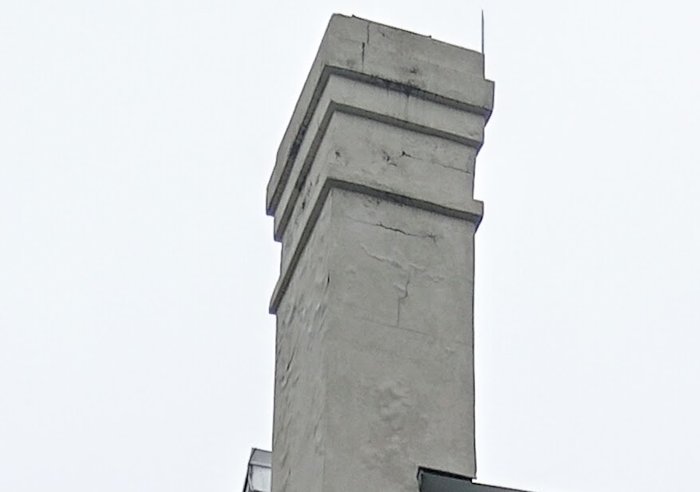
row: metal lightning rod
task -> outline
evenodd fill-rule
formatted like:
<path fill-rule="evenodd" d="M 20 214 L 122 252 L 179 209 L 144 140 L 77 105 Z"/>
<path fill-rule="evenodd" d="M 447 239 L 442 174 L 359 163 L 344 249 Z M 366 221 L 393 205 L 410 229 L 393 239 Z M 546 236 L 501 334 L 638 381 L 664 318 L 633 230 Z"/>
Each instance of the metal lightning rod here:
<path fill-rule="evenodd" d="M 481 9 L 481 49 L 482 55 L 485 55 L 485 26 L 484 11 L 485 10 Z"/>

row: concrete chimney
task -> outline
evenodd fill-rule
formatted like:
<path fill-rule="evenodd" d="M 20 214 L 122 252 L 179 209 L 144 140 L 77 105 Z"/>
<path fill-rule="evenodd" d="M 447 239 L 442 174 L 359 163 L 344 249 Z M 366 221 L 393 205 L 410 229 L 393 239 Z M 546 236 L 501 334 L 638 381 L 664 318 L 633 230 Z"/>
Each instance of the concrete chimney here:
<path fill-rule="evenodd" d="M 272 473 L 272 492 L 317 492 L 416 491 L 418 467 L 441 470 L 465 477 L 475 477 L 473 333 L 474 236 L 482 216 L 482 203 L 473 198 L 474 167 L 493 102 L 493 82 L 485 79 L 483 54 L 359 18 L 333 15 L 279 149 L 267 192 L 267 212 L 274 217 L 274 238 L 282 243 L 280 275 L 269 308 L 277 316 Z"/>

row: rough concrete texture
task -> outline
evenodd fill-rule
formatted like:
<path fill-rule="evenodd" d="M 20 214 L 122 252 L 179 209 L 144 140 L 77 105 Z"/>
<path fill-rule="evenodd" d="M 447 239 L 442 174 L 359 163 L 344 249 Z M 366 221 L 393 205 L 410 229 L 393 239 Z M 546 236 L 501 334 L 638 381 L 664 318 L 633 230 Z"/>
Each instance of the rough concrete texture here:
<path fill-rule="evenodd" d="M 484 78 L 483 54 L 451 45 L 420 35 L 353 17 L 337 15 L 332 16 L 318 52 L 278 151 L 276 163 L 268 186 L 267 213 L 272 213 L 285 186 L 288 172 L 322 92 L 330 75 L 336 74 L 369 82 L 382 87 L 395 89 L 420 98 L 437 100 L 448 106 L 461 107 L 489 117 L 493 104 L 493 83 Z"/>
<path fill-rule="evenodd" d="M 419 465 L 467 475 L 473 474 L 474 438 L 471 307 L 474 223 L 343 190 L 333 190 L 330 201 L 333 231 L 338 239 L 337 250 L 331 256 L 331 287 L 324 362 L 327 381 L 336 390 L 327 392 L 325 417 L 333 437 L 326 444 L 328 475 L 324 490 L 400 490 L 415 490 L 415 475 Z M 334 480 L 354 486 L 346 488 L 333 487 Z"/>
<path fill-rule="evenodd" d="M 323 491 L 325 443 L 329 436 L 323 420 L 327 398 L 326 389 L 329 385 L 327 375 L 323 372 L 324 341 L 327 328 L 327 312 L 332 301 L 329 297 L 330 279 L 329 250 L 334 239 L 330 231 L 329 208 L 325 208 L 316 223 L 316 232 L 309 242 L 294 276 L 277 312 L 275 387 L 272 453 L 273 491 Z"/>
<path fill-rule="evenodd" d="M 482 204 L 473 199 L 474 165 L 492 105 L 493 84 L 483 78 L 483 55 L 417 35 L 356 18 L 333 16 L 282 143 L 268 189 L 268 213 L 274 216 L 275 239 L 282 241 L 281 272 L 269 308 L 277 315 L 275 409 L 273 436 L 273 492 L 358 491 L 372 490 L 415 491 L 418 466 L 475 477 L 473 353 L 473 321 L 474 235 L 482 215 Z"/>

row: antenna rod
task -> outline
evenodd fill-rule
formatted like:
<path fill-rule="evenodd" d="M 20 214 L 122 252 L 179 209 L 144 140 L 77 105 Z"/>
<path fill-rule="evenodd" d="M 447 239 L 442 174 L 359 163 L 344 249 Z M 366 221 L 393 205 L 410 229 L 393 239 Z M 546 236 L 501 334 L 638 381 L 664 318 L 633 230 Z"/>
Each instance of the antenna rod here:
<path fill-rule="evenodd" d="M 485 24 L 484 15 L 484 11 L 482 8 L 481 13 L 481 50 L 483 56 L 485 53 Z"/>

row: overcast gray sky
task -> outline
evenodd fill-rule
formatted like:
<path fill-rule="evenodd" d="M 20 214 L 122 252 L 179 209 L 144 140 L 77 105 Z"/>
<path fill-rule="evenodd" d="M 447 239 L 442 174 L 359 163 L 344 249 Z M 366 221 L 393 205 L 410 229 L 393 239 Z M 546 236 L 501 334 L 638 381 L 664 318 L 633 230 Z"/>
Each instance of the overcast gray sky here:
<path fill-rule="evenodd" d="M 4 0 L 0 6 L 0 491 L 119 492 L 239 491 L 250 446 L 271 447 L 274 320 L 266 308 L 278 271 L 278 251 L 264 207 L 264 191 L 278 145 L 332 11 L 358 15 L 478 50 L 480 8 L 487 9 L 487 77 L 496 81 L 496 108 L 477 165 L 476 197 L 485 201 L 486 215 L 477 236 L 476 335 L 478 476 L 483 481 L 547 492 L 695 490 L 700 462 L 700 356 L 700 192 L 700 6 L 691 1 L 320 1 L 268 2 L 152 0 L 82 1 Z"/>

